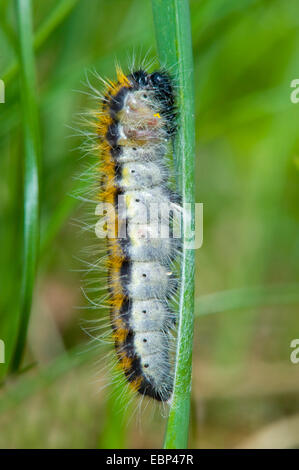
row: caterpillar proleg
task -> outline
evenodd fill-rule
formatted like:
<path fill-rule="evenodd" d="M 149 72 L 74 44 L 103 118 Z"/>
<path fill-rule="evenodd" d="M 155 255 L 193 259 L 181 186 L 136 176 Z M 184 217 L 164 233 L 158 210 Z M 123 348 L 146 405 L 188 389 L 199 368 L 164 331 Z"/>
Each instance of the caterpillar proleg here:
<path fill-rule="evenodd" d="M 100 167 L 98 187 L 98 199 L 103 206 L 103 219 L 98 232 L 106 237 L 107 249 L 106 259 L 108 294 L 106 302 L 109 306 L 112 335 L 118 362 L 131 389 L 162 402 L 170 401 L 173 389 L 173 329 L 176 322 L 176 314 L 171 302 L 177 288 L 177 280 L 173 267 L 174 261 L 180 252 L 180 234 L 175 233 L 180 224 L 180 214 L 179 197 L 170 184 L 173 174 L 167 159 L 176 130 L 176 118 L 174 86 L 169 74 L 163 70 L 150 73 L 142 69 L 126 74 L 117 66 L 117 80 L 105 82 L 105 89 L 94 117 L 96 138 L 95 151 L 100 158 Z"/>

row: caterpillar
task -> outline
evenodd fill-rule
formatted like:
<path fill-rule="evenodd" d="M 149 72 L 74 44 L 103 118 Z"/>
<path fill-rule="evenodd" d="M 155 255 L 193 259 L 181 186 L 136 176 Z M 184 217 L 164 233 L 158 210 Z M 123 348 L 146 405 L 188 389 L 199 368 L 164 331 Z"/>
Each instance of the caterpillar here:
<path fill-rule="evenodd" d="M 98 108 L 93 114 L 96 139 L 95 151 L 100 158 L 98 186 L 98 200 L 103 208 L 97 213 L 103 216 L 100 226 L 102 235 L 106 238 L 106 261 L 108 293 L 106 303 L 109 307 L 111 331 L 118 364 L 131 390 L 161 402 L 170 402 L 173 390 L 174 370 L 173 349 L 173 330 L 176 323 L 176 314 L 171 302 L 178 287 L 177 277 L 174 272 L 174 262 L 180 252 L 180 236 L 175 234 L 178 224 L 176 217 L 180 212 L 180 198 L 171 186 L 173 171 L 168 160 L 172 142 L 176 134 L 176 114 L 174 85 L 169 73 L 162 69 L 151 73 L 141 68 L 126 74 L 117 65 L 116 70 L 117 77 L 115 81 L 104 81 L 105 85 Z M 155 223 L 147 223 L 153 211 Z"/>

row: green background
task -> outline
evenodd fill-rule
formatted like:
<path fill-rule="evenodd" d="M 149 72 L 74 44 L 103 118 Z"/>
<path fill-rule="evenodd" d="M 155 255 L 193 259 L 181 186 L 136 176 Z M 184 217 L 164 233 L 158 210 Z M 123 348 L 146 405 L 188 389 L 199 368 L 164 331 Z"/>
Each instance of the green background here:
<path fill-rule="evenodd" d="M 290 362 L 290 342 L 299 336 L 298 298 L 298 231 L 299 105 L 291 102 L 291 81 L 299 77 L 299 6 L 296 0 L 194 0 L 190 2 L 195 70 L 196 138 L 196 201 L 204 203 L 204 244 L 196 253 L 196 314 L 190 447 L 299 447 L 299 366 Z M 20 373 L 3 377 L 7 365 L 0 364 L 2 383 L 0 390 L 0 447 L 158 447 L 162 444 L 165 423 L 160 411 L 152 404 L 127 422 L 122 416 L 126 404 L 117 402 L 98 384 L 103 375 L 103 352 L 91 349 L 80 327 L 80 321 L 99 317 L 101 311 L 88 309 L 88 304 L 81 291 L 83 249 L 88 248 L 92 256 L 95 242 L 91 234 L 78 228 L 77 220 L 86 220 L 86 208 L 69 195 L 77 192 L 79 177 L 92 160 L 79 149 L 83 139 L 69 127 L 78 128 L 76 114 L 96 104 L 86 94 L 86 71 L 90 77 L 94 69 L 103 77 L 115 77 L 115 58 L 126 68 L 133 56 L 155 58 L 154 31 L 150 1 L 105 0 L 51 1 L 43 2 L 33 1 L 34 31 L 38 32 L 52 15 L 59 3 L 67 7 L 63 15 L 54 17 L 53 28 L 37 38 L 36 59 L 41 140 L 41 243 L 38 274 L 25 356 Z M 22 270 L 22 177 L 24 156 L 19 74 L 11 68 L 16 60 L 17 33 L 14 2 L 0 0 L 0 77 L 6 84 L 6 103 L 0 105 L 0 240 L 1 252 L 0 275 L 0 336 L 10 348 L 14 321 L 19 308 Z"/>

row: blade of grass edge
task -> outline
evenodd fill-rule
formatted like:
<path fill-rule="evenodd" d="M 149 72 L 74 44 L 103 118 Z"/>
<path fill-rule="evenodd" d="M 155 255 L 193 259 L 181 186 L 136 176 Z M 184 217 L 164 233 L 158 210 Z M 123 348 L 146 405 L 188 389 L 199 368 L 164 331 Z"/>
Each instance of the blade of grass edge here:
<path fill-rule="evenodd" d="M 35 61 L 34 62 L 32 17 L 31 0 L 15 0 L 18 34 L 21 75 L 20 83 L 23 120 L 24 150 L 24 185 L 23 256 L 23 265 L 21 299 L 21 305 L 19 314 L 18 329 L 14 353 L 11 364 L 11 370 L 16 371 L 20 364 L 26 340 L 28 325 L 30 314 L 37 262 L 37 257 L 39 245 L 39 171 L 38 167 L 40 142 L 39 137 L 38 114 L 36 92 Z"/>
<path fill-rule="evenodd" d="M 153 13 L 158 53 L 160 62 L 168 68 L 176 79 L 177 83 L 178 132 L 174 147 L 175 161 L 178 172 L 183 203 L 194 203 L 194 101 L 193 78 L 193 64 L 189 6 L 188 0 L 152 0 Z M 173 396 L 171 402 L 164 444 L 164 448 L 186 448 L 188 443 L 190 407 L 193 335 L 194 311 L 194 250 L 188 248 L 184 242 L 182 252 L 180 297 L 176 360 Z M 187 231 L 187 221 L 184 216 L 183 225 L 183 232 L 184 238 Z M 192 206 L 191 226 L 194 227 L 194 215 Z"/>

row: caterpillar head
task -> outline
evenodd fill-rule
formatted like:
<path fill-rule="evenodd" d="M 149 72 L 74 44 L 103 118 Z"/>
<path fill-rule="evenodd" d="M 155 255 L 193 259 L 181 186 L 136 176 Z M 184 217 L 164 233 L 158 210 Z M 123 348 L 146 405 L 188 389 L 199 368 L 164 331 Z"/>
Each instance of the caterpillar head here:
<path fill-rule="evenodd" d="M 171 135 L 174 131 L 174 123 L 176 115 L 175 108 L 175 101 L 172 80 L 167 72 L 163 71 L 158 71 L 148 74 L 142 70 L 134 72 L 131 76 L 134 81 L 135 85 L 139 88 L 143 88 L 151 90 L 153 92 L 155 99 L 159 104 L 160 112 L 163 116 L 167 118 L 168 124 L 167 123 L 168 133 Z"/>
<path fill-rule="evenodd" d="M 171 80 L 166 72 L 156 72 L 149 74 L 142 70 L 138 70 L 128 77 L 132 86 L 129 90 L 124 100 L 124 105 L 118 117 L 124 129 L 124 133 L 130 140 L 143 141 L 156 140 L 160 141 L 167 140 L 169 136 L 173 133 L 174 121 L 175 117 L 173 88 Z"/>

